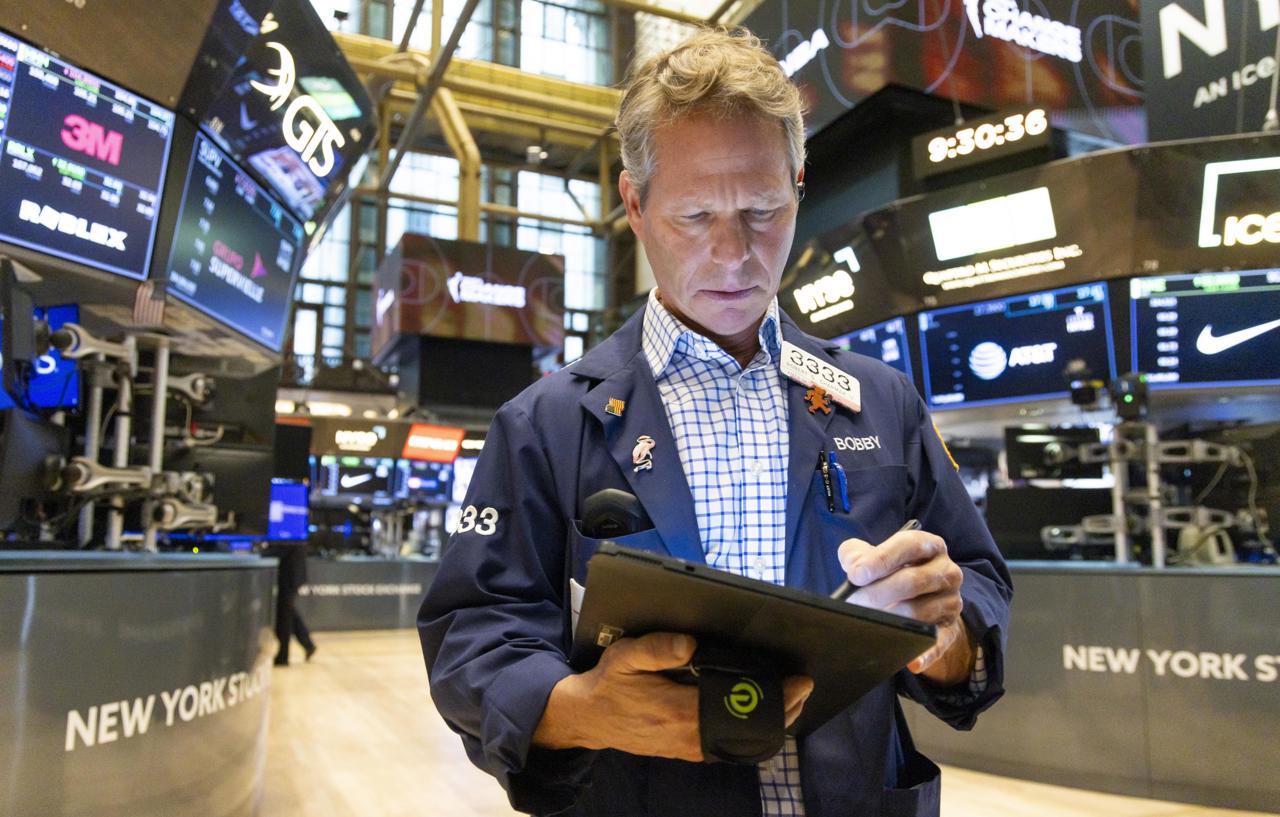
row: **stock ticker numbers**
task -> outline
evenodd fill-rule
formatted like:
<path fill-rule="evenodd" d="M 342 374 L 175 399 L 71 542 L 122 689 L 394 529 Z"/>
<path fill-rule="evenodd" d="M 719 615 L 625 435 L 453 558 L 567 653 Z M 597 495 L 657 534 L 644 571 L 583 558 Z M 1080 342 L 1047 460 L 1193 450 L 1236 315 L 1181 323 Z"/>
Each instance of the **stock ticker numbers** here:
<path fill-rule="evenodd" d="M 0 205 L 0 239 L 114 273 L 140 279 L 146 277 L 152 251 L 160 196 L 174 123 L 174 114 L 15 38 L 0 33 L 0 187 L 5 194 Z"/>

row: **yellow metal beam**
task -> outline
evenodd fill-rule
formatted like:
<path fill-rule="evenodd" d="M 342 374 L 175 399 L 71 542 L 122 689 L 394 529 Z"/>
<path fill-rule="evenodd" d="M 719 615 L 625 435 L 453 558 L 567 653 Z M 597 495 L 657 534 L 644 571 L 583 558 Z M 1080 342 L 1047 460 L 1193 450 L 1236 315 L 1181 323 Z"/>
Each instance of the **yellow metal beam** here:
<path fill-rule="evenodd" d="M 459 162 L 458 239 L 478 242 L 479 238 L 481 192 L 480 188 L 481 162 L 480 152 L 451 92 L 446 88 L 441 88 L 432 101 L 432 112 L 440 123 L 447 143 Z"/>

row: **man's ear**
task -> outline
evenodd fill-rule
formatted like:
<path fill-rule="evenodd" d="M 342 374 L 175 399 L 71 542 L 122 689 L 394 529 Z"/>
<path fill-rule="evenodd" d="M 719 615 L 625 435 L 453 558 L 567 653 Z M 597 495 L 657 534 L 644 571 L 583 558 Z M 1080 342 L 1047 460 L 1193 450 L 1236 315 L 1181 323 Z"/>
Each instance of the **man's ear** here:
<path fill-rule="evenodd" d="M 639 238 L 643 221 L 639 191 L 632 181 L 628 171 L 624 170 L 620 173 L 618 187 L 620 196 L 625 209 L 627 218 L 632 231 Z"/>

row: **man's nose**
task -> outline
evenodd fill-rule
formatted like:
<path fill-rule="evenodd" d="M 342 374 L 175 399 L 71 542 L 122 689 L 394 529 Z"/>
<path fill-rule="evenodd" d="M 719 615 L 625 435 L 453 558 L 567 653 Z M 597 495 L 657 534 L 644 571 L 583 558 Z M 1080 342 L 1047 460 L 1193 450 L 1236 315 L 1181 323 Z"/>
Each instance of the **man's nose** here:
<path fill-rule="evenodd" d="M 740 218 L 716 218 L 710 234 L 710 248 L 712 261 L 718 266 L 726 268 L 735 269 L 745 264 L 750 255 L 750 249 L 746 227 Z"/>

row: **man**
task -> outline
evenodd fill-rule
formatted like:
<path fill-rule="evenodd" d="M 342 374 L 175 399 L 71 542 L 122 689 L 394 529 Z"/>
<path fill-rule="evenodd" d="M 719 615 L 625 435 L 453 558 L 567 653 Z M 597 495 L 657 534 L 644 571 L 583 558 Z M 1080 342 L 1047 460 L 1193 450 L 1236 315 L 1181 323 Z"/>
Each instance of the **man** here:
<path fill-rule="evenodd" d="M 803 132 L 799 95 L 757 39 L 740 31 L 705 31 L 635 70 L 617 117 L 625 167 L 618 184 L 632 228 L 647 252 L 658 285 L 644 310 L 576 364 L 533 386 L 498 411 L 459 524 L 418 618 L 435 703 L 477 765 L 498 777 L 516 808 L 540 814 L 617 815 L 788 815 L 937 814 L 938 770 L 912 747 L 895 695 L 905 693 L 960 729 L 1001 694 L 1002 652 L 1011 590 L 1009 577 L 911 383 L 887 367 L 804 334 L 778 308 L 775 296 L 791 244 L 803 173 Z M 850 600 L 937 624 L 937 645 L 827 724 L 758 767 L 701 762 L 696 689 L 670 681 L 659 671 L 686 665 L 696 645 L 688 635 L 659 633 L 616 641 L 592 670 L 574 674 L 569 666 L 571 582 L 585 583 L 587 560 L 598 543 L 579 528 L 584 499 L 605 487 L 635 494 L 656 526 L 616 541 L 827 595 L 847 578 L 860 587 Z M 842 446 L 851 508 L 829 511 L 815 463 L 819 452 Z M 810 364 L 860 383 L 860 399 L 832 386 L 842 404 L 827 403 L 802 376 Z M 813 684 L 808 678 L 788 678 L 784 690 L 787 720 L 797 717 Z M 925 530 L 894 533 L 912 516 Z"/>

